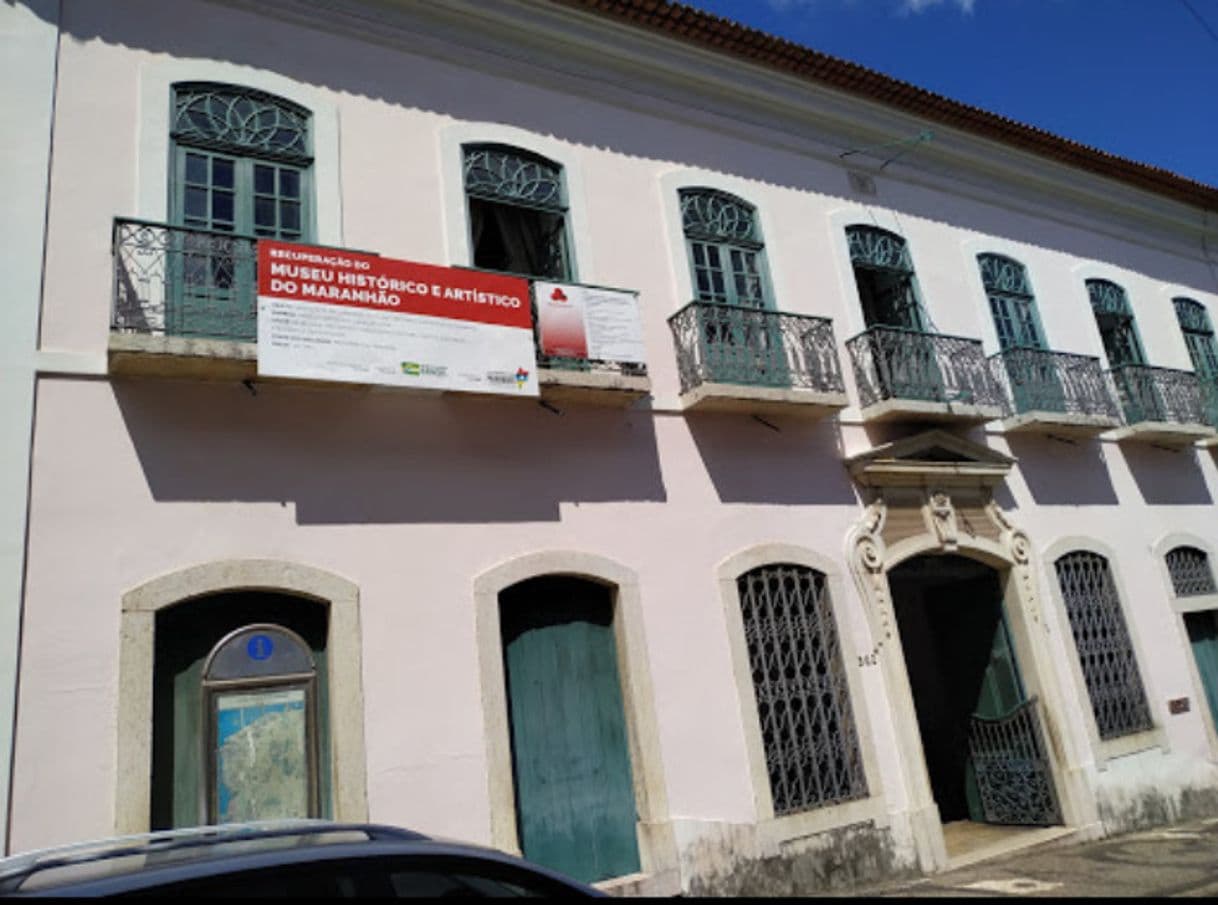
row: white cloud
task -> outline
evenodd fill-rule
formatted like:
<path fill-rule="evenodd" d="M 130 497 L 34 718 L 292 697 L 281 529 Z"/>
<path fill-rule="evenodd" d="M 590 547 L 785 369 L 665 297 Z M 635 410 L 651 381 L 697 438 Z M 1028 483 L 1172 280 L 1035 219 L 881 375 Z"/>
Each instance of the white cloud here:
<path fill-rule="evenodd" d="M 901 0 L 900 12 L 906 14 L 912 13 L 916 14 L 944 3 L 957 7 L 963 14 L 972 14 L 975 6 L 975 0 Z"/>

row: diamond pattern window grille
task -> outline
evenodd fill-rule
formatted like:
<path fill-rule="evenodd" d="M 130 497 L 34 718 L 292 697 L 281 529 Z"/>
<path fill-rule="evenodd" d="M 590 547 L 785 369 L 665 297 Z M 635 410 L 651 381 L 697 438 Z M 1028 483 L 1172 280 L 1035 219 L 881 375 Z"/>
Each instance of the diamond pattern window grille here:
<path fill-rule="evenodd" d="M 1077 551 L 1060 557 L 1055 565 L 1088 693 L 1101 739 L 1108 739 L 1152 728 L 1152 722 L 1132 645 L 1107 560 L 1100 555 L 1084 551 Z"/>
<path fill-rule="evenodd" d="M 1173 549 L 1166 554 L 1166 560 L 1175 595 L 1179 597 L 1211 594 L 1218 593 L 1206 552 L 1193 547 L 1182 546 Z"/>
<path fill-rule="evenodd" d="M 775 814 L 779 815 L 866 797 L 867 790 L 843 662 L 824 574 L 798 565 L 780 564 L 757 568 L 738 577 L 737 584 Z"/>

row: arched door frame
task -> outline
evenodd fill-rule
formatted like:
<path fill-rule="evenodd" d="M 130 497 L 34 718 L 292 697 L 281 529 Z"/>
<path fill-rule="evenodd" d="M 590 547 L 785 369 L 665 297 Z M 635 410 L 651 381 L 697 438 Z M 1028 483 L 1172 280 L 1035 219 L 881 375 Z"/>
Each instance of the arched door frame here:
<path fill-rule="evenodd" d="M 578 551 L 546 551 L 516 557 L 489 570 L 474 579 L 475 616 L 484 719 L 492 846 L 517 854 L 522 853 L 518 836 L 499 610 L 499 592 L 528 579 L 552 575 L 580 578 L 606 586 L 613 594 L 613 627 L 638 819 L 636 828 L 642 872 L 654 876 L 675 871 L 677 863 L 675 839 L 669 818 L 658 732 L 645 640 L 638 578 L 632 571 L 608 558 Z"/>
<path fill-rule="evenodd" d="M 236 591 L 266 591 L 327 604 L 327 658 L 330 705 L 331 784 L 335 819 L 342 821 L 366 822 L 368 818 L 358 586 L 337 575 L 297 563 L 277 560 L 221 560 L 171 572 L 131 589 L 122 598 L 117 733 L 117 774 L 115 808 L 115 833 L 122 836 L 150 830 L 153 715 L 153 680 L 156 616 L 159 611 L 198 597 Z"/>
<path fill-rule="evenodd" d="M 952 497 L 946 490 L 928 489 L 923 494 L 921 529 L 886 545 L 883 535 L 888 510 L 883 493 L 877 495 L 847 540 L 847 558 L 862 598 L 875 647 L 864 655 L 878 664 L 892 710 L 895 731 L 902 749 L 912 755 L 900 759 L 912 835 L 921 868 L 927 872 L 946 868 L 948 861 L 939 812 L 933 797 L 913 696 L 897 624 L 888 573 L 900 564 L 922 554 L 951 553 L 971 558 L 997 570 L 1015 652 L 1027 693 L 1038 697 L 1052 771 L 1065 825 L 1081 829 L 1085 836 L 1099 835 L 1097 807 L 1084 771 L 1082 752 L 1068 729 L 1063 693 L 1047 640 L 1048 632 L 1035 579 L 1034 552 L 1025 534 L 1013 525 L 996 503 L 989 499 L 983 510 L 997 532 L 997 541 L 961 529 Z"/>

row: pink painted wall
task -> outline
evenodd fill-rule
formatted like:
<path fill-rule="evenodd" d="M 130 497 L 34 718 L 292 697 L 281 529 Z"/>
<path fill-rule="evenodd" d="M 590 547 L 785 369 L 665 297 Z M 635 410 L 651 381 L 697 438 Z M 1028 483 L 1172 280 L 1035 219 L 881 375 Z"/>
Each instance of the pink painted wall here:
<path fill-rule="evenodd" d="M 463 214 L 459 186 L 444 184 L 441 131 L 448 123 L 486 122 L 525 128 L 569 149 L 563 162 L 582 180 L 586 232 L 573 239 L 581 280 L 639 289 L 657 412 L 568 407 L 559 416 L 527 402 L 261 385 L 256 397 L 237 384 L 44 376 L 38 393 L 13 820 L 15 850 L 110 833 L 113 829 L 119 604 L 122 594 L 153 577 L 205 561 L 253 557 L 301 562 L 345 576 L 360 587 L 371 818 L 476 841 L 490 838 L 471 585 L 476 576 L 513 556 L 551 549 L 588 550 L 638 573 L 671 815 L 748 824 L 756 818 L 715 566 L 743 548 L 771 542 L 800 544 L 838 561 L 847 598 L 834 602 L 860 650 L 872 645 L 842 550 L 861 509 L 841 460 L 887 438 L 858 424 L 856 408 L 817 427 L 779 418 L 780 433 L 744 416 L 683 417 L 670 411 L 679 390 L 667 317 L 683 304 L 684 250 L 659 185 L 667 172 L 690 167 L 742 181 L 760 211 L 780 310 L 833 317 L 839 344 L 862 327 L 834 212 L 849 206 L 844 172 L 828 158 L 798 153 L 791 135 L 684 111 L 657 97 L 592 100 L 580 76 L 559 80 L 526 62 L 500 60 L 421 38 L 412 52 L 264 20 L 226 7 L 136 0 L 114 10 L 68 0 L 61 54 L 42 341 L 45 348 L 99 358 L 106 348 L 111 284 L 109 236 L 113 216 L 165 217 L 148 199 L 142 87 L 171 56 L 209 79 L 220 64 L 252 66 L 250 81 L 272 76 L 300 84 L 328 104 L 339 127 L 338 208 L 318 211 L 348 246 L 431 263 L 451 263 L 443 225 Z M 1103 355 L 1075 266 L 1093 261 L 1109 266 L 1130 293 L 1151 363 L 1187 368 L 1187 355 L 1162 300 L 1164 284 L 1186 287 L 1218 316 L 1218 286 L 1195 248 L 1131 239 L 1131 230 L 1018 189 L 996 204 L 968 186 L 955 194 L 883 178 L 876 204 L 900 219 L 934 323 L 942 332 L 981 337 L 995 351 L 993 328 L 963 243 L 982 234 L 1016 247 L 1032 275 L 1050 345 L 1060 350 Z M 1212 454 L 1010 440 L 979 432 L 975 436 L 1021 458 L 1001 500 L 1040 551 L 1064 535 L 1093 535 L 1117 552 L 1132 624 L 1150 655 L 1142 666 L 1156 717 L 1169 697 L 1193 694 L 1151 544 L 1168 531 L 1193 533 L 1218 550 L 1218 471 Z M 897 776 L 895 743 L 881 682 L 871 673 L 863 683 L 883 775 Z M 1200 759 L 1212 757 L 1197 701 L 1192 715 L 1162 719 L 1174 749 Z M 1051 644 L 1066 658 L 1060 613 Z M 1038 573 L 1048 609 L 1050 563 Z M 887 779 L 894 802 L 905 793 Z"/>

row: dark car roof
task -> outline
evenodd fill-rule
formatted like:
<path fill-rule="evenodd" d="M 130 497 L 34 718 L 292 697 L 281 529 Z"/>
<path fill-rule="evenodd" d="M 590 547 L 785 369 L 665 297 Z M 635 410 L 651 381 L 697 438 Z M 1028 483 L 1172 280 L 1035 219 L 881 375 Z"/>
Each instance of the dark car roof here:
<path fill-rule="evenodd" d="M 320 864 L 373 857 L 418 857 L 473 860 L 524 869 L 575 894 L 602 895 L 598 891 L 550 870 L 493 849 L 430 837 L 402 828 L 373 824 L 350 824 L 319 820 L 300 820 L 235 824 L 164 831 L 93 841 L 28 852 L 0 860 L 0 895 L 106 895 L 219 876 L 295 864 Z"/>

